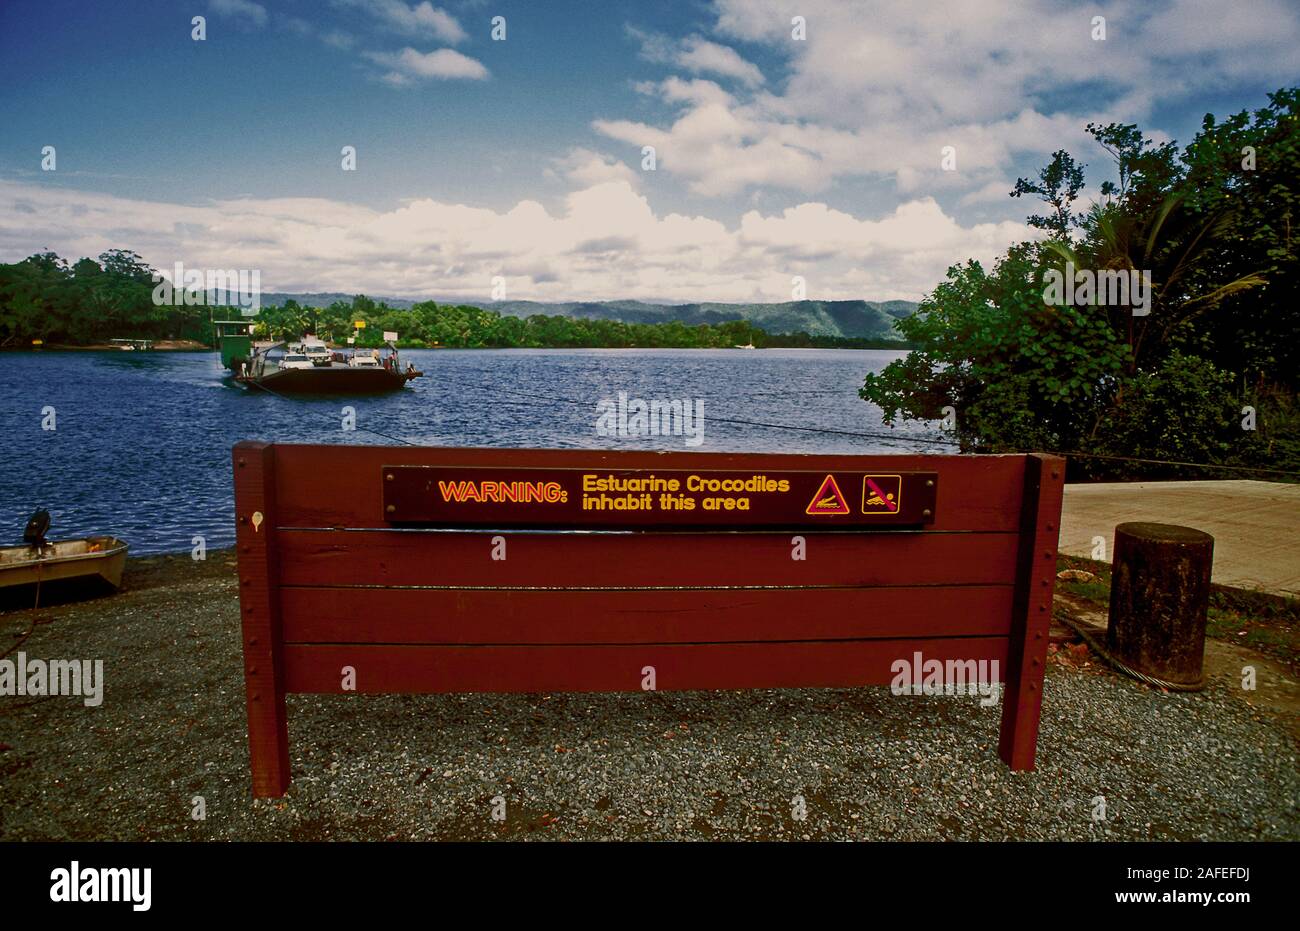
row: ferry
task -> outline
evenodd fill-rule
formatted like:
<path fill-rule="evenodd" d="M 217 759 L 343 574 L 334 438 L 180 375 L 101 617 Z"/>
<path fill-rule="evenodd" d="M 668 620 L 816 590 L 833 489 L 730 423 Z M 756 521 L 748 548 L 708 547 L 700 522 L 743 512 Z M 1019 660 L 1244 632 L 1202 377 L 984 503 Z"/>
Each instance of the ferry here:
<path fill-rule="evenodd" d="M 372 394 L 400 390 L 410 381 L 424 375 L 411 364 L 403 366 L 396 344 L 396 334 L 386 334 L 385 350 L 362 348 L 330 351 L 323 341 L 308 335 L 295 344 L 285 341 L 254 341 L 253 324 L 246 318 L 241 320 L 213 320 L 223 364 L 233 373 L 233 380 L 248 389 L 287 394 Z"/>

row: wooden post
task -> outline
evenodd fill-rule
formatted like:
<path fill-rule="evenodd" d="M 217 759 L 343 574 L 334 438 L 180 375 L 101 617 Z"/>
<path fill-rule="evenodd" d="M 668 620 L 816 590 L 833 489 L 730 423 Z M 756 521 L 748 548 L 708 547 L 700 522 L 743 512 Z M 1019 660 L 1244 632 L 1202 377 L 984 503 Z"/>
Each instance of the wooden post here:
<path fill-rule="evenodd" d="M 276 522 L 274 447 L 262 442 L 242 442 L 234 445 L 233 456 L 240 600 L 253 795 L 260 798 L 284 796 L 290 780 L 278 591 L 278 571 L 275 541 Z"/>
<path fill-rule="evenodd" d="M 1214 543 L 1212 535 L 1187 527 L 1154 523 L 1133 522 L 1117 525 L 1115 533 L 1107 648 L 1115 658 L 1139 671 L 1181 685 L 1198 685 L 1201 681 Z"/>
<path fill-rule="evenodd" d="M 1000 756 L 1012 770 L 1033 770 L 1041 708 L 1043 678 L 1051 615 L 1065 465 L 1064 460 L 1054 456 L 1032 454 L 1026 457 L 1021 516 L 1021 545 L 1008 658 L 999 747 Z"/>

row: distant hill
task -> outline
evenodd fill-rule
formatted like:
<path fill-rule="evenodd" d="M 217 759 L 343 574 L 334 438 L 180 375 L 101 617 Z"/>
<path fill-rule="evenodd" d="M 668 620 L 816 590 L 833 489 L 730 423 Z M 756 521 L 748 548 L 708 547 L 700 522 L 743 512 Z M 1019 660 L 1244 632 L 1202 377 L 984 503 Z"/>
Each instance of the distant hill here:
<path fill-rule="evenodd" d="M 898 336 L 893 328 L 894 321 L 912 314 L 918 305 L 914 302 L 897 300 L 881 302 L 858 300 L 834 301 L 802 301 L 779 303 L 721 303 L 655 304 L 633 300 L 592 302 L 470 301 L 452 299 L 438 302 L 474 306 L 521 318 L 537 314 L 578 318 L 617 320 L 630 323 L 663 323 L 679 321 L 688 325 L 715 324 L 737 320 L 747 320 L 771 334 L 805 332 L 813 336 L 888 338 Z M 290 297 L 304 306 L 327 306 L 337 300 L 350 301 L 353 296 L 339 293 L 263 293 L 262 304 L 281 305 Z M 372 297 L 395 308 L 408 309 L 417 301 L 407 299 Z"/>
<path fill-rule="evenodd" d="M 263 292 L 261 296 L 261 304 L 268 306 L 282 305 L 290 298 L 304 306 L 325 307 L 337 301 L 350 302 L 356 295 L 337 292 L 298 293 L 270 292 Z M 366 295 L 377 302 L 382 302 L 393 308 L 402 309 L 410 309 L 418 300 Z M 444 301 L 439 299 L 433 299 L 440 303 L 449 303 L 456 304 L 465 302 L 453 300 Z"/>
<path fill-rule="evenodd" d="M 888 302 L 888 305 L 859 300 L 845 301 L 802 301 L 773 304 L 703 303 L 660 305 L 636 301 L 584 302 L 548 304 L 525 301 L 506 301 L 483 305 L 504 314 L 521 317 L 537 314 L 556 314 L 579 318 L 613 319 L 634 323 L 660 323 L 679 321 L 688 325 L 715 324 L 737 320 L 746 320 L 772 334 L 804 331 L 815 336 L 868 337 L 880 338 L 894 335 L 893 324 L 896 319 L 911 313 L 916 305 L 905 302 Z"/>

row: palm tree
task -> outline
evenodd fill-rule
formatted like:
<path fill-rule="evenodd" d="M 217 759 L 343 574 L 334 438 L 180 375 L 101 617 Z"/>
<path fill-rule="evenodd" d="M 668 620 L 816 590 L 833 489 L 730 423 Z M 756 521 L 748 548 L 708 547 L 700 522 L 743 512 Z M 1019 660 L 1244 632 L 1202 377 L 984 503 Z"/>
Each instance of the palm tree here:
<path fill-rule="evenodd" d="M 1162 346 L 1173 328 L 1214 307 L 1226 297 L 1267 283 L 1261 272 L 1253 272 L 1219 284 L 1207 264 L 1210 250 L 1230 232 L 1235 219 L 1230 211 L 1219 211 L 1202 217 L 1183 208 L 1183 195 L 1174 193 L 1167 195 L 1150 217 L 1127 213 L 1120 202 L 1093 205 L 1082 224 L 1087 236 L 1081 250 L 1064 240 L 1054 239 L 1043 244 L 1047 250 L 1075 267 L 1109 271 L 1138 272 L 1147 276 L 1150 293 L 1149 313 L 1135 318 L 1132 306 L 1110 308 L 1112 325 L 1120 323 L 1115 314 L 1121 314 L 1128 333 L 1130 375 L 1136 371 L 1145 346 Z"/>

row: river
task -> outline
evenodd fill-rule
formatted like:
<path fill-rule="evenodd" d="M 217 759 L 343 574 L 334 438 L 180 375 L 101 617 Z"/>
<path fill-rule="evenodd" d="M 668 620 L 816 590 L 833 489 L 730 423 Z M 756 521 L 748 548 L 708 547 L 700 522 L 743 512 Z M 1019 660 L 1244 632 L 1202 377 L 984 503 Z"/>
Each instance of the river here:
<path fill-rule="evenodd" d="M 199 534 L 210 548 L 234 544 L 230 446 L 241 439 L 329 443 L 412 443 L 453 446 L 692 449 L 698 451 L 863 453 L 947 450 L 924 441 L 942 437 L 935 424 L 881 426 L 879 411 L 856 395 L 866 372 L 877 371 L 904 353 L 885 350 L 408 350 L 401 355 L 427 374 L 399 393 L 369 398 L 288 399 L 245 390 L 226 379 L 215 352 L 89 352 L 0 353 L 0 542 L 19 542 L 26 519 L 38 506 L 50 509 L 52 539 L 101 534 L 125 538 L 135 554 L 183 552 Z M 703 442 L 689 447 L 684 436 L 604 437 L 596 432 L 597 404 L 622 392 L 630 399 L 704 401 Z M 356 430 L 343 430 L 344 405 L 355 408 Z M 818 432 L 730 422 L 737 420 L 838 432 Z M 847 434 L 886 433 L 890 439 Z"/>

